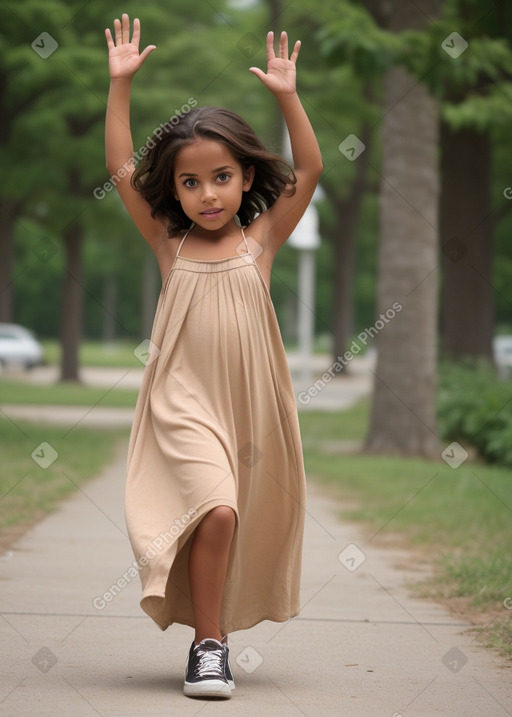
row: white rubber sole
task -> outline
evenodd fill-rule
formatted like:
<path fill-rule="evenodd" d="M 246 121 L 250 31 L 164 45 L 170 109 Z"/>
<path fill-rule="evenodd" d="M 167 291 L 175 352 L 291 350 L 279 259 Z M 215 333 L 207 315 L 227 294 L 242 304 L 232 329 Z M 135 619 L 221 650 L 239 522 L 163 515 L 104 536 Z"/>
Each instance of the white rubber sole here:
<path fill-rule="evenodd" d="M 185 682 L 183 691 L 186 696 L 195 697 L 210 697 L 231 698 L 231 689 L 229 685 L 219 680 L 205 680 L 204 682 L 194 683 L 189 683 Z"/>

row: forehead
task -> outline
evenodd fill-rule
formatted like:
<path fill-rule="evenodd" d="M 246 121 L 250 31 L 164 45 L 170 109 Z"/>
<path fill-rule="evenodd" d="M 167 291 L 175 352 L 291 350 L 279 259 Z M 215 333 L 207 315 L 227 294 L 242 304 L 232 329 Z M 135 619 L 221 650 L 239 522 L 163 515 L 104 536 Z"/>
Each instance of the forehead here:
<path fill-rule="evenodd" d="M 224 143 L 206 139 L 199 139 L 179 150 L 175 158 L 174 167 L 174 173 L 179 175 L 182 171 L 197 174 L 201 172 L 210 172 L 217 168 L 228 165 L 237 167 L 239 163 L 229 149 Z"/>

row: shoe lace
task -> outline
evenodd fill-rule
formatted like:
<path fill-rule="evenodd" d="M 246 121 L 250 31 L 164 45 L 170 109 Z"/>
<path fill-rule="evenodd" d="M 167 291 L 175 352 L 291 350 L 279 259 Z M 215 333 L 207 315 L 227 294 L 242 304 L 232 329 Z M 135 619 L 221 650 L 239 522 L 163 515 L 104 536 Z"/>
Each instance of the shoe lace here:
<path fill-rule="evenodd" d="M 207 675 L 212 675 L 220 677 L 224 677 L 223 662 L 223 650 L 212 650 L 200 649 L 198 652 L 198 661 L 196 669 L 198 676 L 203 677 Z"/>

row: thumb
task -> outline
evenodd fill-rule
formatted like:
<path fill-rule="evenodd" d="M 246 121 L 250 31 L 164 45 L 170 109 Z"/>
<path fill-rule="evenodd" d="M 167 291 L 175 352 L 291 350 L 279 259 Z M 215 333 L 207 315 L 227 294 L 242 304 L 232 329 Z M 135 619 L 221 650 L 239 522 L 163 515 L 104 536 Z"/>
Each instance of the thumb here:
<path fill-rule="evenodd" d="M 248 69 L 250 70 L 249 71 L 256 75 L 262 82 L 267 74 L 262 71 L 262 70 L 256 67 L 252 67 Z"/>
<path fill-rule="evenodd" d="M 141 63 L 145 61 L 151 52 L 156 49 L 156 46 L 152 45 L 148 45 L 143 51 L 140 55 L 140 57 Z"/>

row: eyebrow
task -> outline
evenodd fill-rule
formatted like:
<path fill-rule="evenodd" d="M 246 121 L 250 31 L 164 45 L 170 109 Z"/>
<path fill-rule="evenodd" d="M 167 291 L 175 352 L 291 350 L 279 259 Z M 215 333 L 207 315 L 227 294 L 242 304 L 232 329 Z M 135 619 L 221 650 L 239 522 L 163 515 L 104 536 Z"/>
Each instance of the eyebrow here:
<path fill-rule="evenodd" d="M 235 168 L 229 165 L 226 165 L 212 170 L 212 174 L 214 174 L 222 171 L 228 169 L 233 169 Z M 180 174 L 178 178 L 185 177 L 196 177 L 197 175 L 198 174 L 184 172 Z"/>

